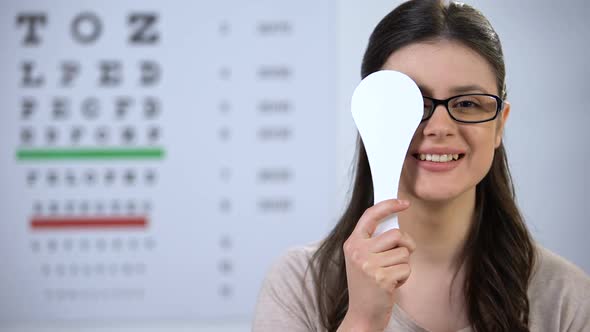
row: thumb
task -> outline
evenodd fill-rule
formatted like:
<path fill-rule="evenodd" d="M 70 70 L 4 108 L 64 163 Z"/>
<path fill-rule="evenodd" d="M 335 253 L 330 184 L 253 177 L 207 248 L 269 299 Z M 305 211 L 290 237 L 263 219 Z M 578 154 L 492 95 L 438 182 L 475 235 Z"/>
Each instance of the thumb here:
<path fill-rule="evenodd" d="M 410 204 L 408 200 L 389 199 L 376 204 L 365 211 L 359 220 L 353 232 L 365 238 L 370 238 L 381 221 L 394 213 L 402 211 L 408 208 Z"/>

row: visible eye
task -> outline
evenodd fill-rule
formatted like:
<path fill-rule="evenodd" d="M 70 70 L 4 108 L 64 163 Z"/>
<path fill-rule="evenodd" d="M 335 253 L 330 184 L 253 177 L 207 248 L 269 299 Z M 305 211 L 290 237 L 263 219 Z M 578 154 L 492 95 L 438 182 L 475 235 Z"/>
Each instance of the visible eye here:
<path fill-rule="evenodd" d="M 478 107 L 481 105 L 474 100 L 459 100 L 452 104 L 453 109 L 454 108 L 471 108 Z"/>

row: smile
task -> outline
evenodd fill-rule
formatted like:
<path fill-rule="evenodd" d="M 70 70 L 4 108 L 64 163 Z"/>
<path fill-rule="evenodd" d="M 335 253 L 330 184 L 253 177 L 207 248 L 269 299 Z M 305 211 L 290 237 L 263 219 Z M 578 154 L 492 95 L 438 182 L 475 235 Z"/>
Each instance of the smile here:
<path fill-rule="evenodd" d="M 423 161 L 429 161 L 439 163 L 445 163 L 455 161 L 460 159 L 465 155 L 463 154 L 414 154 L 413 156 L 417 159 Z"/>

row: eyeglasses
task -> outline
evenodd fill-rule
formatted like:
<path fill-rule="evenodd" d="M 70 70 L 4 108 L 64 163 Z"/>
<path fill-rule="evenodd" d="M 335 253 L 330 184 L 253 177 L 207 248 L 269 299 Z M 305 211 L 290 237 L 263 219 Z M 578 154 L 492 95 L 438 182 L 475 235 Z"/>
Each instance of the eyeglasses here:
<path fill-rule="evenodd" d="M 441 100 L 429 97 L 423 96 L 424 104 L 424 112 L 422 121 L 428 120 L 433 115 L 434 111 L 438 105 L 444 105 L 448 113 L 453 120 L 463 123 L 478 123 L 490 121 L 496 118 L 498 114 L 503 108 L 503 100 L 497 96 L 489 94 L 465 94 L 451 97 L 447 99 Z"/>

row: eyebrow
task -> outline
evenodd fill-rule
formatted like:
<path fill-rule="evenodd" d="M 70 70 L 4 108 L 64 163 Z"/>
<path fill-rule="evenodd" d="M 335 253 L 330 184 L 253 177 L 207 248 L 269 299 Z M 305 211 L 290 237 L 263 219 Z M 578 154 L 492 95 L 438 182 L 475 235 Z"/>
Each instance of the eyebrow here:
<path fill-rule="evenodd" d="M 456 86 L 450 89 L 451 93 L 455 94 L 470 93 L 478 93 L 476 92 L 485 93 L 489 93 L 482 86 L 475 84 L 470 84 L 472 85 Z M 432 90 L 427 87 L 422 85 L 418 85 L 419 88 L 422 93 L 427 95 L 431 95 Z"/>

